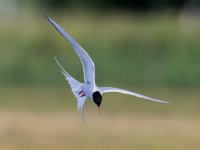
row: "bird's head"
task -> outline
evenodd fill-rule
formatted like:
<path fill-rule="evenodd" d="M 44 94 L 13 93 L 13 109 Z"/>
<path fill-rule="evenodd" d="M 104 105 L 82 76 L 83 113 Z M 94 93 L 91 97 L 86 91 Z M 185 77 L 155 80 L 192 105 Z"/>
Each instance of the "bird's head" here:
<path fill-rule="evenodd" d="M 100 92 L 98 91 L 96 91 L 92 94 L 94 103 L 99 107 L 100 107 L 102 101 L 102 97 Z"/>

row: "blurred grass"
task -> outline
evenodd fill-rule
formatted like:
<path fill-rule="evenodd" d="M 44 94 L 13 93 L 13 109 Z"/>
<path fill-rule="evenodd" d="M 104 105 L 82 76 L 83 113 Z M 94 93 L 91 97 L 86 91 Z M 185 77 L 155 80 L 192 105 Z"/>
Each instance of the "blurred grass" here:
<path fill-rule="evenodd" d="M 136 85 L 172 86 L 180 86 L 199 87 L 200 83 L 200 72 L 199 67 L 200 63 L 199 56 L 200 56 L 199 43 L 200 29 L 196 26 L 192 27 L 179 21 L 179 16 L 176 12 L 159 14 L 150 13 L 149 15 L 144 15 L 124 13 L 113 13 L 103 14 L 78 12 L 80 13 L 67 12 L 64 14 L 55 15 L 48 14 L 73 36 L 87 51 L 95 62 L 97 83 L 103 82 L 107 84 L 121 84 L 125 86 Z M 14 17 L 2 17 L 2 22 L 0 30 L 0 40 L 2 41 L 0 47 L 0 81 L 1 85 L 17 84 L 48 85 L 60 84 L 64 81 L 58 77 L 58 70 L 52 56 L 57 56 L 64 66 L 71 74 L 79 79 L 82 79 L 82 70 L 79 59 L 69 45 L 57 32 L 41 14 L 31 16 L 21 15 Z"/>
<path fill-rule="evenodd" d="M 1 136 L 0 147 L 1 149 L 14 150 L 39 149 L 37 150 L 47 149 L 51 150 L 56 149 L 62 150 L 67 149 L 79 150 L 80 149 L 95 149 L 99 150 L 107 148 L 110 149 L 123 149 L 127 150 L 131 148 L 143 150 L 149 149 L 156 150 L 164 149 L 163 150 L 173 149 L 182 150 L 188 150 L 192 148 L 198 149 L 200 148 L 199 141 L 200 137 L 199 135 L 200 127 L 199 129 L 200 122 L 199 118 L 191 118 L 187 119 L 178 117 L 158 117 L 136 116 L 135 115 L 127 116 L 121 115 L 116 117 L 112 116 L 98 117 L 90 114 L 90 121 L 88 121 L 84 124 L 74 118 L 74 114 L 69 114 L 63 113 L 59 114 L 43 115 L 26 114 L 16 113 L 1 113 L 0 116 L 1 121 L 0 130 Z"/>
<path fill-rule="evenodd" d="M 126 95 L 114 94 L 105 94 L 103 98 L 103 102 L 101 106 L 102 112 L 100 117 L 94 104 L 87 100 L 84 112 L 86 121 L 84 124 L 81 120 L 80 115 L 76 110 L 76 101 L 69 88 L 53 87 L 33 87 L 19 86 L 17 87 L 5 87 L 0 89 L 0 140 L 0 149 L 12 150 L 43 149 L 71 149 L 75 150 L 82 149 L 105 149 L 105 147 L 109 149 L 130 149 L 130 148 L 143 150 L 150 149 L 155 150 L 166 149 L 188 150 L 192 148 L 198 149 L 200 146 L 199 142 L 200 138 L 199 134 L 200 130 L 199 109 L 199 90 L 192 89 L 188 90 L 182 89 L 146 89 L 142 88 L 137 90 L 150 96 L 167 99 L 173 103 L 169 104 L 162 104 L 144 100 Z"/>
<path fill-rule="evenodd" d="M 116 114 L 114 115 L 123 114 L 140 114 L 161 116 L 163 115 L 172 116 L 170 115 L 193 116 L 199 116 L 199 99 L 200 95 L 198 89 L 166 89 L 156 88 L 152 89 L 146 88 L 139 88 L 135 89 L 129 88 L 130 90 L 153 97 L 158 99 L 162 99 L 171 102 L 170 104 L 165 104 L 157 103 L 150 101 L 127 95 L 117 93 L 113 93 L 105 94 L 103 98 L 102 109 L 105 114 Z M 77 113 L 76 99 L 72 94 L 70 89 L 64 85 L 63 87 L 32 87 L 28 86 L 9 87 L 5 87 L 0 89 L 0 109 L 7 111 L 23 111 L 39 113 L 60 112 L 70 112 Z M 96 106 L 92 101 L 87 101 L 85 108 L 85 114 L 96 113 Z"/>

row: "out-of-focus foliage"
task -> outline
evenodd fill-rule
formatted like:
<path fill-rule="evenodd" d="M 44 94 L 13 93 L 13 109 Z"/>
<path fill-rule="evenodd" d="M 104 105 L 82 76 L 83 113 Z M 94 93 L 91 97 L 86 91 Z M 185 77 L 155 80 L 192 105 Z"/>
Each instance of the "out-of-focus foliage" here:
<path fill-rule="evenodd" d="M 39 5 L 43 7 L 50 8 L 56 10 L 60 9 L 64 9 L 72 7 L 81 7 L 86 8 L 99 10 L 106 9 L 108 10 L 113 9 L 119 9 L 128 10 L 126 9 L 133 10 L 151 10 L 156 8 L 157 9 L 161 9 L 165 8 L 169 9 L 178 9 L 185 5 L 189 4 L 190 5 L 198 5 L 200 4 L 199 0 L 189 0 L 191 1 L 185 0 L 122 0 L 124 1 L 118 0 L 46 0 L 40 1 L 42 0 L 35 0 L 37 1 L 33 1 L 38 5 Z M 24 2 L 25 3 L 28 1 L 26 0 L 17 0 L 22 3 Z"/>
<path fill-rule="evenodd" d="M 138 85 L 187 86 L 200 86 L 200 58 L 200 46 L 199 42 L 200 34 L 198 23 L 194 24 L 187 23 L 187 19 L 180 20 L 177 13 L 157 15 L 152 13 L 145 16 L 143 15 L 123 13 L 125 14 L 111 13 L 104 14 L 92 13 L 71 13 L 67 12 L 63 15 L 49 15 L 68 31 L 87 51 L 95 62 L 97 83 L 100 83 L 117 85 L 121 84 L 126 85 Z M 39 19 L 33 16 L 29 17 L 7 18 L 2 18 L 3 21 L 0 30 L 0 38 L 1 42 L 0 49 L 0 81 L 1 85 L 14 84 L 58 84 L 64 81 L 58 67 L 53 60 L 53 56 L 57 56 L 66 70 L 74 76 L 82 81 L 82 69 L 80 61 L 70 46 L 41 14 Z"/>
<path fill-rule="evenodd" d="M 0 88 L 0 117 L 1 121 L 0 130 L 1 137 L 0 145 L 0 149 L 13 150 L 25 150 L 30 149 L 45 150 L 43 149 L 53 150 L 57 149 L 62 150 L 70 149 L 71 150 L 87 150 L 118 149 L 119 147 L 126 150 L 137 148 L 141 150 L 166 150 L 175 148 L 179 150 L 200 149 L 199 139 L 200 139 L 199 99 L 200 96 L 199 89 L 194 90 L 190 88 L 185 89 L 156 89 L 149 88 L 141 90 L 146 94 L 170 100 L 172 104 L 162 104 L 148 101 L 134 97 L 117 93 L 107 94 L 103 95 L 103 102 L 101 106 L 102 113 L 101 117 L 96 110 L 95 104 L 87 100 L 84 111 L 86 124 L 82 123 L 80 115 L 76 109 L 76 102 L 75 98 L 68 88 L 49 87 L 27 87 L 15 86 L 17 87 Z"/>

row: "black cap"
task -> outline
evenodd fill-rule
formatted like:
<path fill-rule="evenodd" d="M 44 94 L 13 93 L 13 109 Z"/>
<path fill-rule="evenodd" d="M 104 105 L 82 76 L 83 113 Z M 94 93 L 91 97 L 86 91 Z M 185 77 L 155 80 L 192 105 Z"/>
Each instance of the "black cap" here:
<path fill-rule="evenodd" d="M 98 91 L 96 91 L 92 94 L 94 103 L 99 107 L 101 105 L 102 99 L 101 93 Z"/>

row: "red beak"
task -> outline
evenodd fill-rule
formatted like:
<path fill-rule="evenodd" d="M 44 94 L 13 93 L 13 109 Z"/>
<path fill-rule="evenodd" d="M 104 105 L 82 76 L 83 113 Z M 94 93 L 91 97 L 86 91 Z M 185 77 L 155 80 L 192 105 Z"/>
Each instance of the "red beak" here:
<path fill-rule="evenodd" d="M 99 106 L 98 109 L 99 113 L 101 116 L 101 111 Z"/>

